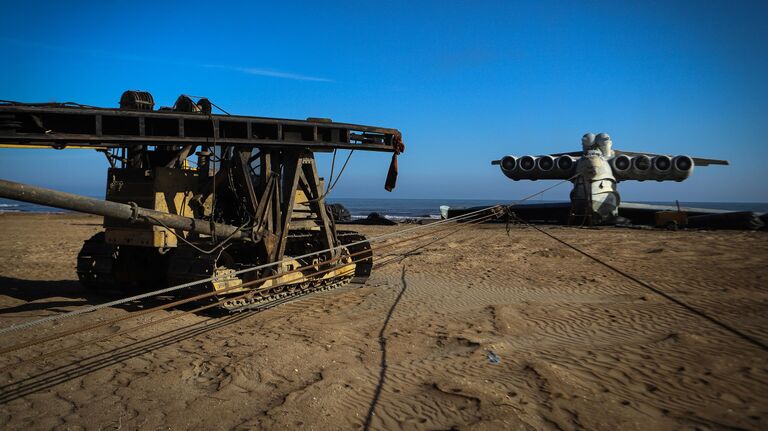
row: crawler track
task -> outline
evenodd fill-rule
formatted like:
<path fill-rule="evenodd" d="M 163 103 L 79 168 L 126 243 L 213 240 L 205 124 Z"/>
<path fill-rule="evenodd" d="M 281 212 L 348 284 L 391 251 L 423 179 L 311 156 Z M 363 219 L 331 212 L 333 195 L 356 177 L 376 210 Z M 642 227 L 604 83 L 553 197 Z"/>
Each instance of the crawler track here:
<path fill-rule="evenodd" d="M 288 298 L 305 296 L 310 294 L 334 289 L 348 284 L 353 280 L 353 276 L 345 276 L 329 280 L 319 280 L 316 282 L 307 282 L 290 285 L 277 286 L 267 289 L 255 291 L 252 296 L 228 301 L 224 300 L 219 307 L 230 312 L 244 311 L 250 309 L 262 308 L 268 305 Z"/>

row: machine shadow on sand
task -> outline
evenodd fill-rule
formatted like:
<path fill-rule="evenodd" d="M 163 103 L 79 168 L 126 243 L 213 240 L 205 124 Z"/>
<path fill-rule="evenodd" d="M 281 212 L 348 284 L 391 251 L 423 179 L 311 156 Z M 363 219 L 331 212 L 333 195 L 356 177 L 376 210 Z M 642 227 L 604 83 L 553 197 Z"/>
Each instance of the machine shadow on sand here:
<path fill-rule="evenodd" d="M 83 287 L 81 283 L 75 280 L 29 280 L 0 276 L 0 294 L 25 302 L 16 306 L 0 309 L 0 317 L 5 314 L 43 310 L 58 312 L 72 311 L 64 307 L 96 305 L 124 297 L 127 293 L 119 289 L 94 291 Z M 165 304 L 174 300 L 182 299 L 184 295 L 162 295 L 112 306 L 130 312 L 139 311 Z M 222 310 L 214 308 L 194 313 L 203 316 L 218 317 L 228 314 Z M 200 301 L 193 302 L 172 307 L 171 310 L 187 311 L 200 306 Z M 49 298 L 65 298 L 65 300 L 38 302 L 34 301 Z M 139 294 L 143 292 L 137 291 L 129 294 Z"/>

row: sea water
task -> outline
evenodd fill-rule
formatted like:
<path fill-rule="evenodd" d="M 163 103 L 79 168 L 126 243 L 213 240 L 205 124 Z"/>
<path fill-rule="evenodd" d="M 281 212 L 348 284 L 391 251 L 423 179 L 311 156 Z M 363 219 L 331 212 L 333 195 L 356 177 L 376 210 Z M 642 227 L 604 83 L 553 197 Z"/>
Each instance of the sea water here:
<path fill-rule="evenodd" d="M 512 201 L 492 200 L 452 199 L 389 199 L 343 198 L 329 198 L 327 203 L 341 203 L 349 210 L 351 215 L 356 218 L 365 217 L 374 212 L 386 217 L 394 219 L 413 218 L 440 218 L 439 206 L 445 205 L 455 208 L 492 206 L 492 205 L 509 203 Z M 680 202 L 680 206 L 699 208 L 721 209 L 735 211 L 753 211 L 759 213 L 768 212 L 768 203 L 716 202 Z M 0 198 L 0 212 L 65 212 L 64 210 L 33 204 Z M 675 206 L 675 202 L 652 202 L 636 201 L 640 203 Z M 547 201 L 537 200 L 530 203 L 557 202 L 561 201 Z M 103 197 L 92 196 L 98 199 L 103 199 Z"/>

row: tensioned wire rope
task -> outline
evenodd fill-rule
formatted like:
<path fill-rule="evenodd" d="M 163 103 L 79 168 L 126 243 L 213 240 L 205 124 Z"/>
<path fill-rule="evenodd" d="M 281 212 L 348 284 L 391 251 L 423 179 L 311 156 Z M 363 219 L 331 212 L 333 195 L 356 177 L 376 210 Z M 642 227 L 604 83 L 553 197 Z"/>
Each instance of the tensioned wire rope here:
<path fill-rule="evenodd" d="M 742 339 L 764 351 L 768 351 L 768 345 L 760 340 L 730 325 L 683 301 L 644 281 L 639 278 L 628 273 L 564 240 L 522 219 L 513 213 L 511 216 L 524 225 L 530 227 L 539 232 L 586 257 L 627 279 L 681 307 L 690 313 L 706 320 L 723 330 Z"/>
<path fill-rule="evenodd" d="M 241 288 L 242 285 L 215 292 L 206 293 L 149 309 L 140 311 L 55 334 L 39 339 L 22 342 L 4 349 L 0 350 L 1 355 L 78 333 L 105 326 L 136 317 L 189 302 L 223 293 L 229 290 Z M 0 373 L 24 363 L 31 362 L 105 340 L 114 336 L 120 335 L 149 326 L 214 307 L 226 302 L 252 295 L 261 289 L 256 289 L 233 297 L 228 297 L 200 307 L 124 329 L 97 339 L 87 340 L 77 344 L 46 352 L 33 358 L 14 363 L 0 369 Z M 436 241 L 438 241 L 469 226 L 479 223 L 496 216 L 495 212 L 487 215 L 477 217 L 463 224 Z M 310 277 L 330 272 L 358 261 L 368 259 L 364 256 L 355 261 L 343 263 L 337 266 L 320 270 L 304 276 Z M 269 301 L 257 309 L 270 308 L 278 303 L 282 303 L 300 299 L 304 294 L 296 297 L 280 298 L 274 301 Z M 300 272 L 300 268 L 287 273 L 274 275 L 249 282 L 254 283 L 278 277 L 295 272 Z M 415 237 L 402 240 L 399 243 L 413 241 L 422 237 L 435 234 L 437 232 L 427 232 Z M 393 258 L 376 264 L 377 269 L 397 259 Z M 383 245 L 376 249 L 378 251 L 389 246 L 397 245 L 398 243 L 393 243 Z M 283 286 L 291 283 L 282 283 L 275 286 L 269 286 L 269 288 Z M 366 253 L 370 250 L 364 250 L 348 256 Z M 449 229 L 454 226 L 444 226 L 439 232 Z M 395 253 L 384 257 L 390 257 L 398 255 Z M 309 294 L 322 292 L 318 291 Z"/>
<path fill-rule="evenodd" d="M 13 382 L 0 386 L 0 390 L 3 394 L 0 398 L 0 404 L 9 400 L 3 396 L 13 397 L 33 388 L 38 388 L 45 385 L 45 380 L 55 379 L 70 375 L 71 371 L 62 371 L 67 368 L 91 361 L 83 367 L 90 367 L 100 362 L 95 358 L 108 354 L 110 358 L 120 358 L 127 354 L 119 349 L 130 348 L 142 350 L 150 346 L 135 347 L 140 343 L 149 342 L 152 338 L 145 340 L 136 340 L 131 345 L 115 347 L 111 351 L 95 353 L 88 357 L 74 360 L 68 364 L 59 366 L 25 378 L 23 382 Z M 140 329 L 167 321 L 176 319 L 186 314 L 198 312 L 212 307 L 217 304 L 210 304 L 182 313 L 171 315 L 158 320 L 148 322 L 91 340 L 74 345 L 61 348 L 47 352 L 35 357 L 23 360 L 0 369 L 0 372 L 5 372 L 20 365 L 37 362 L 43 359 L 49 359 L 60 354 L 92 344 L 102 348 L 98 343 Z M 384 261 L 377 262 L 375 268 L 378 269 L 396 261 L 416 249 L 424 248 L 425 244 L 399 255 L 395 252 L 384 257 Z M 301 296 L 280 299 L 260 307 L 259 311 L 275 307 L 279 305 L 301 300 Z M 482 222 L 485 217 L 480 217 L 425 245 L 428 246 L 444 239 L 453 234 L 457 233 L 461 228 Z M 237 319 L 238 323 L 251 315 L 245 314 L 243 318 Z M 165 341 L 155 341 L 162 345 Z M 311 295 L 323 292 L 313 292 Z M 58 376 L 52 373 L 60 372 Z M 233 322 L 227 322 L 226 325 Z"/>
<path fill-rule="evenodd" d="M 165 304 L 110 319 L 79 327 L 45 337 L 16 344 L 0 350 L 0 355 L 24 348 L 54 340 L 62 337 L 116 323 L 125 320 L 142 316 L 157 311 L 222 294 L 250 285 L 274 279 L 294 273 L 301 273 L 302 270 L 315 267 L 315 265 L 307 265 L 285 273 L 275 274 L 217 291 L 206 292 L 195 296 L 185 298 Z M 378 250 L 418 239 L 453 227 L 455 226 L 444 226 L 440 230 L 423 233 L 415 237 L 403 239 L 399 241 L 382 245 L 372 250 Z M 248 296 L 263 290 L 282 286 L 289 283 L 281 283 L 277 285 L 251 290 L 239 296 L 224 298 L 218 304 Z M 340 265 L 324 269 L 308 274 L 303 275 L 309 277 L 330 272 L 344 267 L 350 263 L 343 263 Z M 479 216 L 466 224 L 483 221 L 497 214 L 493 213 L 483 216 Z M 345 256 L 340 256 L 315 264 L 322 265 L 338 260 Z M 346 256 L 350 257 L 367 253 L 371 250 L 362 250 Z M 362 257 L 357 261 L 367 259 Z"/>
<path fill-rule="evenodd" d="M 101 309 L 106 308 L 155 296 L 185 288 L 191 287 L 208 282 L 215 281 L 216 277 L 207 278 L 141 294 L 87 307 L 62 314 L 50 316 L 0 329 L 0 334 L 28 328 L 52 321 L 69 318 Z M 470 214 L 466 214 L 461 216 L 446 220 L 382 235 L 369 239 L 313 252 L 303 255 L 289 258 L 293 260 L 300 259 L 350 246 L 357 245 L 367 242 L 377 242 L 407 231 L 413 231 L 417 228 L 426 227 L 433 227 L 447 221 L 453 222 L 469 218 Z M 287 258 L 280 261 L 274 262 L 240 270 L 235 272 L 236 275 L 243 274 L 254 270 L 268 268 L 289 261 Z"/>
<path fill-rule="evenodd" d="M 16 324 L 0 329 L 0 334 L 30 328 L 48 322 L 70 318 L 102 309 L 172 292 L 205 283 L 214 281 L 218 278 L 214 276 L 133 296 L 86 307 L 61 314 L 49 316 L 34 320 Z M 444 219 L 436 222 L 387 233 L 367 239 L 354 242 L 283 259 L 279 261 L 267 263 L 235 271 L 234 276 L 257 270 L 273 267 L 291 260 L 297 260 L 328 252 L 332 252 L 344 248 L 362 244 L 382 241 L 392 237 L 467 219 L 501 205 L 492 205 L 457 216 Z M 507 207 L 521 203 L 540 195 L 564 183 L 574 180 L 580 174 L 577 174 L 569 178 L 558 182 L 537 192 L 503 206 Z"/>

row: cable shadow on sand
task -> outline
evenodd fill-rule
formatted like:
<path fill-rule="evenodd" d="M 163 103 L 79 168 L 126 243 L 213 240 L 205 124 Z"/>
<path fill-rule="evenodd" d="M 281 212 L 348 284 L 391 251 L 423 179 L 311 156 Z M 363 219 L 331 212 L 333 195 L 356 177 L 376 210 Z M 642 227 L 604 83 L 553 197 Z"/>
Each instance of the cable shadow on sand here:
<path fill-rule="evenodd" d="M 369 430 L 384 384 L 388 367 L 387 360 L 387 344 L 386 331 L 390 320 L 397 306 L 404 294 L 407 288 L 407 283 L 405 277 L 407 267 L 403 266 L 401 274 L 401 283 L 402 287 L 399 292 L 395 300 L 390 308 L 378 335 L 381 354 L 379 379 L 363 426 L 364 430 Z M 402 258 L 407 257 L 407 255 Z"/>
<path fill-rule="evenodd" d="M 0 404 L 4 404 L 42 390 L 47 389 L 76 378 L 81 377 L 127 360 L 182 341 L 196 337 L 207 332 L 233 324 L 250 317 L 254 313 L 245 313 L 221 318 L 213 317 L 161 334 L 150 337 L 117 347 L 111 350 L 95 354 L 85 358 L 76 360 L 65 365 L 30 376 L 18 381 L 0 386 Z"/>
<path fill-rule="evenodd" d="M 369 430 L 385 381 L 388 367 L 387 360 L 387 339 L 385 335 L 390 320 L 395 310 L 407 288 L 407 283 L 405 277 L 407 267 L 403 266 L 401 274 L 401 283 L 402 287 L 388 312 L 378 336 L 381 354 L 380 369 L 379 377 L 376 388 L 367 413 L 363 428 L 365 430 Z M 398 263 L 402 264 L 406 258 L 421 254 L 421 250 L 457 232 L 455 230 L 443 236 L 435 238 L 431 241 L 414 248 L 399 255 Z"/>
<path fill-rule="evenodd" d="M 300 298 L 285 298 L 239 314 L 231 314 L 222 310 L 208 310 L 203 315 L 208 317 L 204 320 L 171 330 L 167 332 L 142 339 L 102 352 L 80 359 L 65 360 L 66 364 L 40 372 L 17 381 L 0 386 L 0 405 L 55 386 L 159 349 L 193 338 L 211 331 L 237 323 L 255 315 L 281 305 L 308 299 L 314 295 L 308 295 Z M 0 374 L 16 367 L 16 365 L 0 368 Z M 17 365 L 24 366 L 23 362 Z"/>

